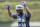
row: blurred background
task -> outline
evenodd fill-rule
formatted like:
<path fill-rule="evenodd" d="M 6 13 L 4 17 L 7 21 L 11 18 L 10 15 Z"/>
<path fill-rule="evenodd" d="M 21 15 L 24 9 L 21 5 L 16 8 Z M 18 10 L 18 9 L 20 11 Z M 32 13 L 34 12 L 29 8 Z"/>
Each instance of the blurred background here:
<path fill-rule="evenodd" d="M 14 19 L 9 16 L 8 13 L 6 6 L 6 4 L 11 4 L 11 5 L 10 9 L 12 13 L 16 13 L 15 8 L 16 5 L 22 4 L 21 1 L 26 1 L 27 6 L 28 6 L 31 11 L 31 17 L 30 22 L 34 22 L 38 23 L 36 22 L 40 23 L 40 0 L 0 0 L 0 27 L 8 27 L 5 25 L 9 25 L 7 26 L 10 27 L 10 24 L 18 21 L 16 20 L 18 19 Z M 35 24 L 34 23 L 34 25 L 35 25 Z M 38 24 L 37 23 L 37 25 L 38 25 Z M 40 26 L 39 25 L 39 27 L 40 27 Z"/>

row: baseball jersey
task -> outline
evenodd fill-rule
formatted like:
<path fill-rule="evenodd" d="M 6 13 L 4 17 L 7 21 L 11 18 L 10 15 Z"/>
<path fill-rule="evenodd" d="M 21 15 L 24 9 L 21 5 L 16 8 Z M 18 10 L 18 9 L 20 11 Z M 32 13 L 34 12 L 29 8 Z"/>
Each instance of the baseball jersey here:
<path fill-rule="evenodd" d="M 18 20 L 18 27 L 30 27 L 29 24 L 30 19 L 31 15 L 29 12 L 27 17 L 27 13 L 24 13 L 21 17 L 17 15 L 19 14 L 15 13 L 14 15 L 13 13 L 13 18 Z"/>

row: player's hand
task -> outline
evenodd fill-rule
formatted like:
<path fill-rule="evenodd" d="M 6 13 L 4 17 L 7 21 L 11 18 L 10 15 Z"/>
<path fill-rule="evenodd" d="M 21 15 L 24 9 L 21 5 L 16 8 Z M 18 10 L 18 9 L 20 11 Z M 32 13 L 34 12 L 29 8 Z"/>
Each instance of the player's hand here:
<path fill-rule="evenodd" d="M 24 1 L 22 1 L 23 6 L 26 6 L 26 2 Z"/>
<path fill-rule="evenodd" d="M 10 8 L 10 4 L 8 4 L 6 6 L 8 10 Z"/>

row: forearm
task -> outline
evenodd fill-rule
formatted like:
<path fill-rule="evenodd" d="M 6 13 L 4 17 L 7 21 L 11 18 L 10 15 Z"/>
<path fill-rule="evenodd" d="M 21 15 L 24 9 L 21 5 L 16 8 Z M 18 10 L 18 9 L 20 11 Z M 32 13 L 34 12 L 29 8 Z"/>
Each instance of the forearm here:
<path fill-rule="evenodd" d="M 31 13 L 28 7 L 26 6 L 23 7 L 26 9 L 26 13 Z"/>
<path fill-rule="evenodd" d="M 11 12 L 9 8 L 8 11 L 9 16 L 11 16 L 12 13 Z"/>

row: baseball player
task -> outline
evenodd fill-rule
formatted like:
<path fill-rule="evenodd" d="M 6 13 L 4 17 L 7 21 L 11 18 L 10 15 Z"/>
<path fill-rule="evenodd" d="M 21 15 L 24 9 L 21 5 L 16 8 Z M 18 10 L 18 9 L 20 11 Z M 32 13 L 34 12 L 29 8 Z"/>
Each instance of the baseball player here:
<path fill-rule="evenodd" d="M 31 13 L 28 7 L 27 6 L 25 1 L 22 1 L 22 5 L 16 5 L 16 9 L 15 7 L 16 13 L 11 13 L 10 8 L 10 4 L 7 4 L 7 8 L 9 16 L 13 18 L 18 20 L 18 27 L 30 27 L 29 24 L 30 19 L 31 15 Z M 23 11 L 26 10 L 26 12 Z"/>

